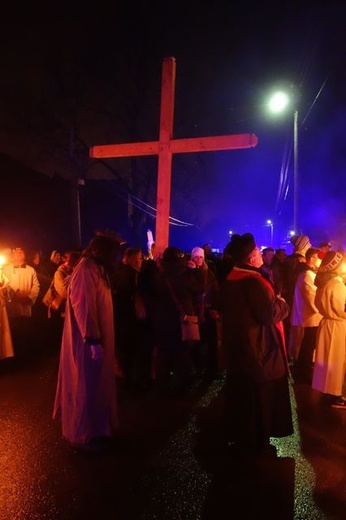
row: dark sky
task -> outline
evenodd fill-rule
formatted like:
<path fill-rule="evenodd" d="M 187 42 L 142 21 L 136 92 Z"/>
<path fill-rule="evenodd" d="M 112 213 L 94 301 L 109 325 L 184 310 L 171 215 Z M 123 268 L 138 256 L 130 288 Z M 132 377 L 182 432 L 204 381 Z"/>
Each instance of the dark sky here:
<path fill-rule="evenodd" d="M 294 87 L 299 95 L 298 211 L 300 231 L 311 236 L 315 243 L 328 238 L 346 246 L 345 157 L 345 38 L 346 7 L 343 1 L 312 1 L 270 2 L 210 2 L 208 6 L 192 1 L 183 3 L 133 2 L 105 9 L 100 3 L 91 8 L 48 13 L 34 5 L 29 13 L 4 13 L 0 22 L 0 42 L 1 98 L 0 151 L 8 153 L 47 175 L 71 176 L 71 150 L 85 179 L 125 177 L 129 166 L 121 161 L 110 160 L 106 165 L 89 160 L 84 150 L 96 144 L 158 139 L 158 129 L 162 59 L 167 56 L 175 57 L 177 66 L 174 138 L 254 132 L 260 141 L 255 149 L 176 156 L 173 166 L 171 216 L 191 226 L 171 227 L 171 236 L 176 245 L 187 247 L 208 241 L 222 249 L 228 241 L 228 231 L 238 232 L 253 231 L 262 246 L 270 243 L 270 228 L 266 224 L 267 219 L 274 221 L 274 246 L 282 245 L 293 225 L 293 158 L 292 145 L 293 111 L 274 120 L 265 110 L 269 93 L 277 86 Z M 138 161 L 133 187 L 140 201 L 155 207 L 155 174 L 158 164 L 152 159 Z M 148 215 L 145 225 L 155 225 Z M 282 175 L 287 177 L 285 182 L 279 182 Z"/>

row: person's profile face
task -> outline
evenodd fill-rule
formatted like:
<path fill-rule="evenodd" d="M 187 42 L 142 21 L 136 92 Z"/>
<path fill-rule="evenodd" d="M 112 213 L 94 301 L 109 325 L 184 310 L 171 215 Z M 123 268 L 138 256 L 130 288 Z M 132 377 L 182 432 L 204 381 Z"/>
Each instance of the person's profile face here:
<path fill-rule="evenodd" d="M 263 260 L 261 252 L 259 248 L 257 246 L 252 253 L 250 258 L 251 262 L 251 266 L 252 265 L 257 268 L 261 267 L 263 264 Z"/>
<path fill-rule="evenodd" d="M 142 266 L 143 260 L 143 255 L 141 251 L 130 255 L 125 255 L 124 259 L 124 263 L 131 266 L 133 268 L 137 270 L 140 270 Z"/>
<path fill-rule="evenodd" d="M 322 260 L 319 256 L 317 252 L 316 254 L 313 254 L 310 259 L 310 262 L 315 269 L 318 269 L 321 264 Z"/>
<path fill-rule="evenodd" d="M 51 261 L 56 264 L 59 264 L 61 260 L 61 256 L 60 253 L 56 252 L 58 253 L 56 253 L 52 256 Z"/>

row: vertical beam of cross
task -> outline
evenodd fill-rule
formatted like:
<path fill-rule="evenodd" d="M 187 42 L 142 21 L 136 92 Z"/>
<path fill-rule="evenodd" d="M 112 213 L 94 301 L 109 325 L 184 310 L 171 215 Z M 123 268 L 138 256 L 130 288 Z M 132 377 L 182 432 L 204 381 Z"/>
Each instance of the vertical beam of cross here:
<path fill-rule="evenodd" d="M 160 255 L 169 243 L 169 220 L 171 193 L 172 160 L 174 153 L 185 153 L 237 149 L 245 149 L 255 147 L 258 142 L 257 136 L 253 134 L 240 134 L 195 138 L 173 139 L 174 115 L 174 104 L 176 69 L 175 59 L 171 57 L 166 57 L 163 62 L 161 92 L 160 122 L 159 141 L 103 145 L 91 147 L 89 155 L 94 158 L 109 158 L 154 155 L 158 155 L 157 202 L 157 212 L 155 234 L 155 255 Z"/>
<path fill-rule="evenodd" d="M 174 96 L 176 71 L 175 60 L 171 58 L 166 58 L 163 62 L 161 97 L 159 147 L 158 173 L 157 184 L 157 209 L 156 220 L 155 243 L 155 254 L 162 252 L 169 243 L 169 220 L 171 193 L 172 153 L 170 146 L 173 135 L 174 107 Z"/>

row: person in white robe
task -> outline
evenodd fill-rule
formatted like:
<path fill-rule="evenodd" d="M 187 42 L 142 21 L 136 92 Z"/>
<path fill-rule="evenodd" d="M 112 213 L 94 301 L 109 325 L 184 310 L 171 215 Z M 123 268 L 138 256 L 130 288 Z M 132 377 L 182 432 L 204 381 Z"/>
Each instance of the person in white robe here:
<path fill-rule="evenodd" d="M 12 338 L 6 305 L 6 303 L 8 280 L 3 274 L 2 263 L 0 263 L 0 360 L 12 357 L 14 356 L 14 352 L 13 347 Z"/>
<path fill-rule="evenodd" d="M 32 307 L 35 303 L 39 293 L 40 286 L 37 275 L 36 270 L 31 266 L 26 263 L 26 258 L 24 250 L 19 246 L 13 250 L 10 262 L 4 265 L 3 270 L 3 275 L 7 278 L 8 282 L 7 288 L 8 292 L 7 306 L 9 317 L 18 318 L 24 317 L 31 318 L 32 314 Z"/>
<path fill-rule="evenodd" d="M 113 307 L 110 283 L 110 275 L 115 263 L 119 244 L 113 236 L 101 235 L 92 239 L 72 273 L 68 288 L 57 385 L 53 414 L 53 418 L 61 418 L 63 437 L 74 447 L 87 450 L 98 450 L 106 447 L 106 441 L 115 436 L 117 425 L 117 408 L 116 383 L 114 371 L 115 361 Z"/>
<path fill-rule="evenodd" d="M 35 356 L 36 351 L 41 332 L 41 330 L 37 329 L 32 319 L 32 308 L 35 304 L 40 290 L 40 286 L 36 271 L 33 267 L 27 264 L 25 251 L 20 246 L 12 250 L 9 262 L 2 267 L 3 275 L 7 278 L 5 301 L 11 333 L 16 363 L 26 363 Z"/>
<path fill-rule="evenodd" d="M 346 314 L 345 310 L 346 300 L 346 288 L 342 276 L 345 271 L 345 258 L 342 253 L 334 251 L 328 251 L 323 258 L 322 262 L 315 279 L 317 287 L 315 299 L 315 305 L 323 317 L 317 330 L 316 351 L 312 384 L 312 388 L 326 395 L 328 401 L 333 408 L 346 409 L 346 399 L 343 395 L 343 389 L 345 381 L 346 359 Z"/>

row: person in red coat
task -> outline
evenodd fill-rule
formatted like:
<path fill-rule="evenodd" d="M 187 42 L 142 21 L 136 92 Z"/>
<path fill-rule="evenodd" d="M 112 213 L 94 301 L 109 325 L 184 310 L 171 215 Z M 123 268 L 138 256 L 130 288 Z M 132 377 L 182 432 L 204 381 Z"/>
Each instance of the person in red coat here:
<path fill-rule="evenodd" d="M 289 388 L 289 371 L 284 341 L 282 321 L 289 313 L 289 306 L 282 297 L 275 295 L 271 284 L 263 276 L 260 270 L 263 260 L 252 234 L 247 233 L 241 236 L 236 234 L 232 236 L 230 251 L 235 264 L 222 288 L 221 299 L 222 325 L 222 346 L 226 369 L 225 402 L 226 432 L 228 444 L 242 454 L 249 456 L 276 456 L 275 447 L 270 444 L 270 437 L 283 437 L 293 434 L 293 427 Z"/>

